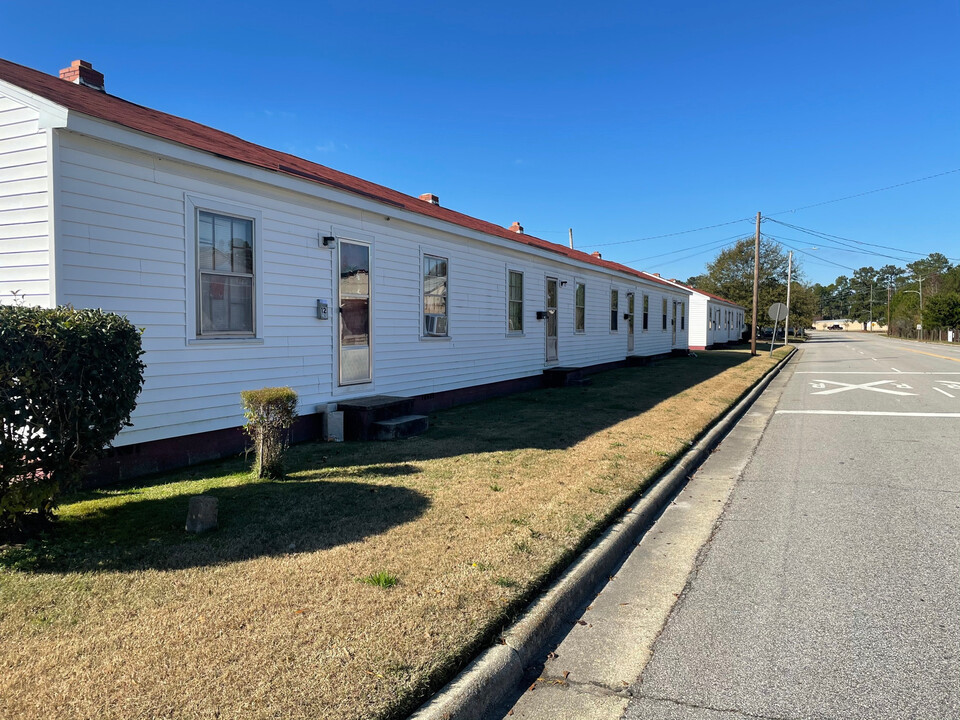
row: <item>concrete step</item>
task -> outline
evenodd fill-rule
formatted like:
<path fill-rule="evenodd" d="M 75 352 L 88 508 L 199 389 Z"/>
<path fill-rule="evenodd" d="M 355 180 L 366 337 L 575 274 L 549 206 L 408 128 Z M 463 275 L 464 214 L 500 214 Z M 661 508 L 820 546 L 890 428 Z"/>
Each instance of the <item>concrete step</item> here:
<path fill-rule="evenodd" d="M 548 368 L 543 371 L 544 379 L 544 385 L 547 387 L 564 387 L 588 384 L 583 382 L 584 378 L 584 369 L 579 367 L 561 367 L 556 367 Z"/>
<path fill-rule="evenodd" d="M 374 422 L 370 430 L 370 438 L 376 440 L 389 440 L 409 437 L 421 434 L 427 431 L 429 427 L 428 417 L 424 415 L 406 415 L 400 417 Z"/>
<path fill-rule="evenodd" d="M 344 435 L 346 440 L 364 440 L 373 439 L 372 427 L 375 422 L 391 419 L 411 414 L 413 405 L 413 398 L 378 395 L 348 400 L 338 403 L 338 409 L 344 412 Z"/>

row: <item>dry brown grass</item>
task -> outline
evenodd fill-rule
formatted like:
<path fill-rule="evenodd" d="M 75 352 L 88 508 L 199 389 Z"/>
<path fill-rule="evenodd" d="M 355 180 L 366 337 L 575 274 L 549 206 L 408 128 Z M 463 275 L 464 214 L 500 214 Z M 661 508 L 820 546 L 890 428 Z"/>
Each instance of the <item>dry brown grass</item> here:
<path fill-rule="evenodd" d="M 539 391 L 437 413 L 427 436 L 395 443 L 311 444 L 294 448 L 285 482 L 253 482 L 238 461 L 208 466 L 143 485 L 84 493 L 63 506 L 57 536 L 26 546 L 0 548 L 0 716 L 10 718 L 385 718 L 407 713 L 485 643 L 675 455 L 680 452 L 777 361 L 739 351 L 720 351 L 597 375 L 592 387 Z M 204 492 L 220 497 L 221 528 L 206 537 L 186 537 L 182 530 L 188 496 Z M 396 576 L 398 585 L 386 589 L 359 580 L 378 571 Z"/>

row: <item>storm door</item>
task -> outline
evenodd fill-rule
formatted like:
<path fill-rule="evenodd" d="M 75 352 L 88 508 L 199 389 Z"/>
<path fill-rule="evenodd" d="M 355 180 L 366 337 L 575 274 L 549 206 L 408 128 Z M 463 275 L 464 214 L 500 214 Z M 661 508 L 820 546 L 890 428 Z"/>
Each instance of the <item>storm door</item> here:
<path fill-rule="evenodd" d="M 348 385 L 371 381 L 371 326 L 370 249 L 369 245 L 350 241 L 340 240 L 339 245 L 339 385 Z"/>
<path fill-rule="evenodd" d="M 546 277 L 546 314 L 545 323 L 546 347 L 545 356 L 546 362 L 557 362 L 558 356 L 558 279 Z"/>
<path fill-rule="evenodd" d="M 634 293 L 627 293 L 627 311 L 626 316 L 627 324 L 627 352 L 634 352 L 634 323 L 635 301 Z"/>

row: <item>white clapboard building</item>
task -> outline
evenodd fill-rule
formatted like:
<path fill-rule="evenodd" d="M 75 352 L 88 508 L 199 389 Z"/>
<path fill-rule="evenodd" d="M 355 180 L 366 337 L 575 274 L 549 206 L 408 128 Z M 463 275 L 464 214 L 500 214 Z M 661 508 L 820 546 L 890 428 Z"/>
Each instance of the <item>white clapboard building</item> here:
<path fill-rule="evenodd" d="M 125 315 L 143 331 L 147 379 L 130 427 L 114 443 L 153 458 L 156 469 L 197 458 L 235 447 L 242 420 L 238 396 L 241 390 L 288 384 L 299 393 L 302 413 L 372 395 L 420 398 L 427 409 L 518 388 L 552 368 L 593 368 L 688 349 L 685 314 L 692 291 L 636 270 L 524 234 L 518 222 L 507 228 L 444 208 L 432 193 L 414 197 L 105 93 L 103 75 L 79 60 L 55 76 L 0 60 L 0 303 L 13 302 L 13 291 L 33 305 L 96 307 Z"/>
<path fill-rule="evenodd" d="M 674 279 L 667 280 L 656 274 L 642 273 L 648 277 L 666 282 L 679 289 L 688 291 L 691 295 L 689 300 L 690 306 L 689 349 L 700 350 L 740 341 L 746 327 L 745 323 L 746 311 L 744 307 L 711 293 L 681 283 Z"/>

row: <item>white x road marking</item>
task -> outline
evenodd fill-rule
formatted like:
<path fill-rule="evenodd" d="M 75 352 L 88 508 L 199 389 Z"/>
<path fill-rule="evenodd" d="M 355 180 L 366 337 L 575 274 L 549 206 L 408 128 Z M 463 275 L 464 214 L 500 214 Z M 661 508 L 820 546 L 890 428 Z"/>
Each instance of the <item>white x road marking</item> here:
<path fill-rule="evenodd" d="M 892 380 L 883 380 L 862 384 L 850 384 L 827 380 L 818 380 L 814 382 L 821 384 L 818 387 L 825 387 L 826 384 L 839 386 L 828 390 L 824 390 L 812 393 L 815 395 L 831 395 L 857 389 L 865 390 L 882 393 L 905 396 L 916 395 L 915 393 L 906 392 L 878 387 L 876 386 L 895 383 L 895 387 L 902 388 L 910 388 L 910 386 L 903 384 L 897 384 Z"/>

